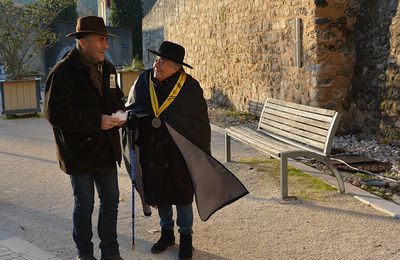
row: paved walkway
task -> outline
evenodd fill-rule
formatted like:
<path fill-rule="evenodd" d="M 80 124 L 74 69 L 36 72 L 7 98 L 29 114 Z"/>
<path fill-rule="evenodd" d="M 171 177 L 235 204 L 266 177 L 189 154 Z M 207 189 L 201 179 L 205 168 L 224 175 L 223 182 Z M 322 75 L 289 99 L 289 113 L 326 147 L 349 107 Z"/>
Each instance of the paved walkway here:
<path fill-rule="evenodd" d="M 27 241 L 17 237 L 5 231 L 0 230 L 0 260 L 55 260 L 59 259 L 54 256 L 35 246 Z M 0 113 L 2 109 L 2 94 L 0 91 Z M 4 120 L 1 117 L 0 120 Z"/>
<path fill-rule="evenodd" d="M 17 237 L 16 237 L 9 233 L 4 231 L 0 231 L 0 260 L 57 260 L 59 259 L 28 242 Z"/>
<path fill-rule="evenodd" d="M 17 259 L 38 260 L 59 259 L 52 255 L 32 244 L 18 237 L 19 236 L 0 230 L 0 260 Z M 366 192 L 346 183 L 346 193 L 350 194 L 371 206 L 382 211 L 391 216 L 397 218 L 400 216 L 400 206 L 387 201 Z M 26 119 L 22 121 L 14 120 L 7 120 L 0 123 L 0 127 L 11 128 L 17 128 L 16 126 L 22 124 L 25 131 L 29 130 L 33 130 L 32 137 L 38 131 L 43 131 L 39 129 L 44 124 L 42 119 Z M 213 135 L 212 150 L 215 157 L 221 160 L 223 157 L 223 129 L 212 125 Z M 292 162 L 293 166 L 320 178 L 322 178 L 333 185 L 336 185 L 336 180 L 332 177 L 324 175 L 314 169 L 297 162 Z M 257 156 L 257 152 L 235 142 L 232 147 L 233 156 L 239 156 L 248 157 Z M 30 137 L 35 146 L 39 149 L 50 149 L 53 154 L 54 144 L 50 143 L 48 139 L 34 138 Z M 15 133 L 3 136 L 0 135 L 0 142 L 4 138 L 14 138 L 20 134 L 16 131 Z M 144 246 L 140 246 L 146 253 L 148 258 L 147 248 L 152 244 L 146 245 L 150 242 L 145 241 Z M 11 152 L 6 153 L 7 147 L 1 147 L 3 154 L 12 156 Z M 255 200 L 251 196 L 247 200 Z M 260 203 L 266 202 L 264 198 Z M 207 255 L 212 259 L 213 255 Z M 38 233 L 38 238 L 42 235 Z M 68 238 L 69 243 L 71 243 L 70 238 Z M 26 154 L 22 156 L 28 157 Z M 139 257 L 134 259 L 141 259 Z M 19 162 L 13 162 L 16 164 Z M 141 254 L 139 249 L 139 255 Z M 0 120 L 5 120 L 1 118 Z M 45 162 L 42 158 L 41 160 Z M 0 222 L 2 221 L 0 217 Z M 203 254 L 207 256 L 204 252 Z"/>

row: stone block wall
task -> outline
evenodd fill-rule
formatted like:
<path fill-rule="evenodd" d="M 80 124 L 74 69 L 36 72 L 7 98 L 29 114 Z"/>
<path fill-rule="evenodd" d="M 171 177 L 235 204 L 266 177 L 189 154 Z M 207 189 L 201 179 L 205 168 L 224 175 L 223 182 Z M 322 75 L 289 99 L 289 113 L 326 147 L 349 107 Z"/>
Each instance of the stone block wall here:
<path fill-rule="evenodd" d="M 353 54 L 344 34 L 344 28 L 351 28 L 354 20 L 345 18 L 345 13 L 349 6 L 349 1 L 335 1 L 335 5 L 330 5 L 323 1 L 291 0 L 266 1 L 258 0 L 214 0 L 208 1 L 200 0 L 159 0 L 143 21 L 144 48 L 156 48 L 164 40 L 176 41 L 187 48 L 187 63 L 192 64 L 195 69 L 188 72 L 200 81 L 208 98 L 212 98 L 220 103 L 233 106 L 242 111 L 249 111 L 252 104 L 263 103 L 266 98 L 272 97 L 305 104 L 338 109 L 343 109 L 347 91 L 352 76 L 351 70 Z M 301 31 L 301 47 L 302 67 L 295 66 L 294 60 L 295 50 L 294 31 L 294 18 L 300 18 L 302 22 Z M 151 66 L 152 56 L 144 52 L 146 66 Z M 338 52 L 344 59 L 334 57 Z"/>
<path fill-rule="evenodd" d="M 386 74 L 381 69 L 377 78 L 379 81 L 378 86 L 382 87 L 380 103 L 379 108 L 381 113 L 380 130 L 381 135 L 389 141 L 394 141 L 398 144 L 400 144 L 400 8 L 398 5 L 398 1 L 388 1 L 387 5 L 387 10 L 382 11 L 388 11 L 389 17 L 394 19 L 387 21 L 383 25 L 387 27 L 390 26 L 389 32 L 385 35 L 385 39 L 389 39 L 389 44 L 385 43 L 384 48 L 385 53 L 389 53 L 385 60 L 381 61 L 379 68 L 384 67 L 386 70 Z M 385 80 L 385 84 L 381 83 Z"/>
<path fill-rule="evenodd" d="M 159 0 L 143 20 L 143 40 L 144 50 L 148 48 L 157 49 L 162 40 L 169 40 L 182 44 L 187 50 L 186 62 L 195 68 L 187 71 L 200 81 L 207 98 L 211 98 L 220 103 L 232 106 L 242 111 L 249 111 L 269 97 L 326 108 L 330 108 L 343 112 L 340 127 L 341 133 L 359 132 L 376 133 L 380 126 L 385 129 L 390 125 L 400 125 L 394 118 L 398 119 L 399 113 L 394 114 L 396 95 L 397 78 L 390 83 L 385 83 L 391 76 L 385 74 L 389 51 L 397 57 L 395 47 L 391 49 L 389 40 L 396 42 L 393 30 L 399 32 L 395 25 L 388 32 L 398 5 L 396 0 L 380 1 L 358 0 L 278 0 L 274 1 L 251 0 Z M 295 18 L 301 18 L 301 67 L 295 64 Z M 149 68 L 154 57 L 144 51 L 144 61 Z"/>

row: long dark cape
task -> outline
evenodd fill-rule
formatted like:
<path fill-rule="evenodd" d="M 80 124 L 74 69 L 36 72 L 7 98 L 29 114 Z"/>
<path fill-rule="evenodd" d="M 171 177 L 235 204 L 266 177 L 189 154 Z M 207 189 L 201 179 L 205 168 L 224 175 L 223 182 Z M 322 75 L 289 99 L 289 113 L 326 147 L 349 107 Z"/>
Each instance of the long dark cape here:
<path fill-rule="evenodd" d="M 247 190 L 241 182 L 226 168 L 217 160 L 192 143 L 167 124 L 167 128 L 181 152 L 185 160 L 191 176 L 195 192 L 196 203 L 201 220 L 205 221 L 216 211 L 248 194 Z"/>
<path fill-rule="evenodd" d="M 214 212 L 248 194 L 247 190 L 244 186 L 233 174 L 214 158 L 210 154 L 210 128 L 207 113 L 205 118 L 198 117 L 199 111 L 208 110 L 204 101 L 195 102 L 200 99 L 204 100 L 202 95 L 202 91 L 197 81 L 188 75 L 188 79 L 178 96 L 173 103 L 163 114 L 163 119 L 172 138 L 182 154 L 185 161 L 191 177 L 194 190 L 197 207 L 201 220 L 206 221 Z M 151 72 L 150 70 L 142 74 L 131 91 L 134 98 L 133 102 L 126 107 L 132 110 L 139 116 L 152 114 L 147 82 Z M 124 156 L 126 166 L 130 169 L 129 155 L 125 151 Z M 126 146 L 132 145 L 125 141 Z M 142 182 L 138 182 L 137 185 L 142 185 Z M 196 115 L 195 119 L 190 115 Z M 141 195 L 143 201 L 144 194 Z"/>

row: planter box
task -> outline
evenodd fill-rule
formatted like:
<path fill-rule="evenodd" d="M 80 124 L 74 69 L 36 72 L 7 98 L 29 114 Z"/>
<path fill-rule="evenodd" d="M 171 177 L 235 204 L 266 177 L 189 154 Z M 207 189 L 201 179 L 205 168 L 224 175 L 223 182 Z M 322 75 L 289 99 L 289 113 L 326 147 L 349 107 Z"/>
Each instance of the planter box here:
<path fill-rule="evenodd" d="M 125 97 L 127 97 L 133 84 L 141 73 L 141 71 L 119 71 L 117 76 L 118 84 L 123 92 Z"/>
<path fill-rule="evenodd" d="M 11 114 L 29 113 L 40 112 L 40 78 L 36 78 L 32 79 L 12 80 L 0 80 L 0 89 L 2 101 L 2 111 L 1 113 L 6 115 Z"/>

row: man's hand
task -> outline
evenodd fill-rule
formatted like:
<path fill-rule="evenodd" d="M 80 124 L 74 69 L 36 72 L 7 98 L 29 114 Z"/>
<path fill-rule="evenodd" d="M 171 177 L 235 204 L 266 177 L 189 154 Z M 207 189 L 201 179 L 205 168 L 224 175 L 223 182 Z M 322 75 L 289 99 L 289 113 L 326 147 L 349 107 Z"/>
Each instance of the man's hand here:
<path fill-rule="evenodd" d="M 120 122 L 118 118 L 114 118 L 108 115 L 103 114 L 102 116 L 101 127 L 102 130 L 108 130 L 114 127 L 115 126 L 121 126 L 126 121 L 122 121 L 122 123 Z"/>
<path fill-rule="evenodd" d="M 118 124 L 117 122 L 116 126 L 120 127 L 125 124 L 125 123 L 127 119 L 127 113 L 125 111 L 119 110 L 118 111 L 112 114 L 111 117 L 114 118 L 118 119 Z"/>

